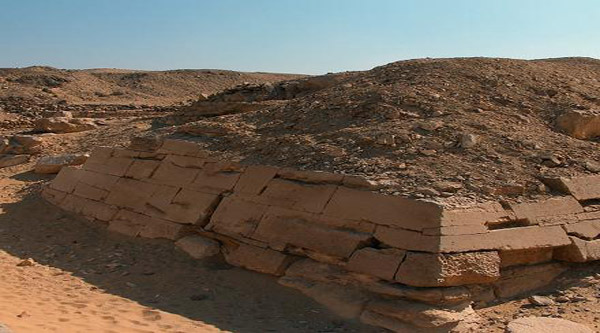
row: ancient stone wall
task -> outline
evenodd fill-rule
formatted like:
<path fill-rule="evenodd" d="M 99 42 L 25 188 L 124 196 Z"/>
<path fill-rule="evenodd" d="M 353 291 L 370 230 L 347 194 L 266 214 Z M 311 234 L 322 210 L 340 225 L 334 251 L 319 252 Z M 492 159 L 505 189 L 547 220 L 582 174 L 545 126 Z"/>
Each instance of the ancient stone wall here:
<path fill-rule="evenodd" d="M 194 143 L 176 140 L 165 140 L 153 149 L 96 148 L 81 168 L 65 167 L 42 193 L 47 200 L 63 209 L 106 224 L 109 230 L 132 236 L 169 239 L 195 257 L 221 252 L 230 264 L 280 277 L 280 283 L 298 289 L 346 317 L 357 317 L 367 323 L 395 330 L 423 328 L 427 330 L 451 331 L 475 318 L 470 304 L 482 305 L 499 298 L 508 298 L 549 283 L 565 269 L 563 262 L 582 262 L 600 259 L 600 207 L 593 201 L 600 198 L 600 177 L 546 180 L 547 184 L 565 195 L 532 202 L 510 203 L 491 202 L 465 207 L 449 208 L 437 203 L 380 194 L 372 191 L 371 184 L 360 177 L 265 166 L 247 166 L 210 157 Z"/>

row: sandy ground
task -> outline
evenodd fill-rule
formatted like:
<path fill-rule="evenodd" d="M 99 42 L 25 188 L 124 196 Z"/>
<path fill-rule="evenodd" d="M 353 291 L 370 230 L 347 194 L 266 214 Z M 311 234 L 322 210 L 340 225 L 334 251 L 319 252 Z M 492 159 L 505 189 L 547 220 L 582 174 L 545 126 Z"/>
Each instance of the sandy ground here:
<path fill-rule="evenodd" d="M 135 239 L 109 233 L 100 226 L 64 213 L 39 198 L 39 187 L 51 177 L 40 177 L 26 170 L 31 166 L 25 165 L 0 170 L 0 301 L 0 320 L 16 332 L 238 332 L 381 332 L 376 329 L 353 322 L 342 320 L 294 290 L 278 285 L 275 278 L 232 267 L 220 260 L 196 261 L 177 251 L 169 241 Z M 29 257 L 35 262 L 32 266 L 18 266 Z"/>

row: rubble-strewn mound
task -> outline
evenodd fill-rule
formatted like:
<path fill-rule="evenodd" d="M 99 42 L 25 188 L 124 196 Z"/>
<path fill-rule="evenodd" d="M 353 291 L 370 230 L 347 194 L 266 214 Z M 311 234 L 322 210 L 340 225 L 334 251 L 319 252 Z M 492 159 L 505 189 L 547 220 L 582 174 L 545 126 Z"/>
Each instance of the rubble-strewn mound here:
<path fill-rule="evenodd" d="M 70 104 L 78 103 L 168 105 L 195 99 L 201 94 L 213 94 L 246 82 L 255 84 L 273 82 L 301 77 L 301 75 L 262 73 L 252 73 L 218 70 L 183 70 L 161 71 L 143 71 L 112 69 L 67 70 L 38 66 L 16 69 L 0 69 L 0 105 L 9 110 L 13 105 L 12 101 L 16 99 L 18 107 L 23 107 L 23 100 L 36 103 L 50 103 L 63 100 Z"/>
<path fill-rule="evenodd" d="M 396 62 L 364 72 L 346 73 L 334 85 L 253 111 L 221 116 L 186 124 L 182 133 L 192 134 L 210 150 L 220 152 L 227 158 L 237 158 L 249 163 L 278 165 L 362 175 L 378 182 L 390 192 L 410 196 L 468 196 L 472 197 L 534 195 L 548 191 L 539 179 L 543 175 L 561 175 L 599 172 L 597 143 L 569 137 L 555 126 L 556 118 L 567 112 L 592 110 L 600 108 L 600 61 L 586 58 L 571 58 L 527 61 L 506 59 L 468 58 L 464 59 L 425 59 Z M 257 98 L 248 95 L 248 89 L 219 96 L 237 96 L 236 101 L 266 100 L 263 89 L 257 89 Z M 229 100 L 223 97 L 217 99 L 218 103 Z"/>

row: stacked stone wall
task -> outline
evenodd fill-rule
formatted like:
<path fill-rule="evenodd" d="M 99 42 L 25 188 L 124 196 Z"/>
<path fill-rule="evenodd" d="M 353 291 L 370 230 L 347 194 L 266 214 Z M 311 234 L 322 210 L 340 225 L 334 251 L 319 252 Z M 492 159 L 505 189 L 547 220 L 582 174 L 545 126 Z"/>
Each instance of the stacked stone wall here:
<path fill-rule="evenodd" d="M 564 195 L 531 202 L 511 203 L 489 202 L 468 207 L 448 208 L 437 203 L 375 193 L 368 181 L 356 176 L 298 170 L 268 166 L 248 166 L 212 158 L 194 143 L 176 140 L 164 140 L 152 150 L 97 147 L 81 168 L 65 167 L 43 191 L 44 198 L 61 208 L 105 224 L 109 230 L 132 236 L 170 239 L 192 254 L 201 257 L 207 244 L 218 244 L 226 261 L 233 265 L 264 273 L 280 276 L 280 283 L 298 289 L 347 317 L 360 317 L 364 322 L 398 331 L 404 328 L 447 331 L 456 329 L 474 317 L 470 303 L 484 304 L 498 298 L 509 298 L 549 283 L 565 269 L 561 262 L 582 262 L 600 259 L 600 207 L 593 202 L 600 197 L 600 178 L 548 179 L 547 183 Z M 434 321 L 423 320 L 427 316 L 434 316 Z"/>

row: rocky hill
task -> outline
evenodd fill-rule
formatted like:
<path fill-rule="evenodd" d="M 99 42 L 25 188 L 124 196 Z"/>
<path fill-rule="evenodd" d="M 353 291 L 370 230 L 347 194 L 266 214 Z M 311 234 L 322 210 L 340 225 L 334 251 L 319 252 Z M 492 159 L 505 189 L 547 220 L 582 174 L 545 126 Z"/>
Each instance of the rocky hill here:
<path fill-rule="evenodd" d="M 122 104 L 169 105 L 196 99 L 202 94 L 209 95 L 235 86 L 244 83 L 259 83 L 272 82 L 300 77 L 302 75 L 297 75 L 266 73 L 252 73 L 218 70 L 183 70 L 161 71 L 143 71 L 112 69 L 67 70 L 39 66 L 26 68 L 10 69 L 0 69 L 0 100 L 23 100 L 29 103 L 55 103 L 61 101 L 71 104 Z"/>
<path fill-rule="evenodd" d="M 210 150 L 251 163 L 271 164 L 363 175 L 368 177 L 391 193 L 422 197 L 470 197 L 542 195 L 548 190 L 540 180 L 545 176 L 600 172 L 598 144 L 593 140 L 580 140 L 567 135 L 555 125 L 557 116 L 574 111 L 591 112 L 600 109 L 600 60 L 584 58 L 571 58 L 525 61 L 508 59 L 467 58 L 463 59 L 425 59 L 396 62 L 364 72 L 346 73 L 332 85 L 286 99 L 285 103 L 267 104 L 263 107 L 247 108 L 248 112 L 207 118 L 180 126 L 179 132 L 188 135 L 192 134 Z M 264 90 L 251 87 L 245 93 L 235 90 L 227 95 L 246 101 L 269 99 Z M 250 91 L 256 91 L 258 95 L 254 99 Z"/>

